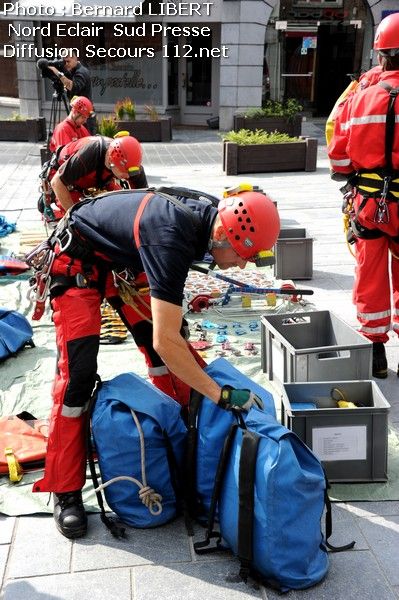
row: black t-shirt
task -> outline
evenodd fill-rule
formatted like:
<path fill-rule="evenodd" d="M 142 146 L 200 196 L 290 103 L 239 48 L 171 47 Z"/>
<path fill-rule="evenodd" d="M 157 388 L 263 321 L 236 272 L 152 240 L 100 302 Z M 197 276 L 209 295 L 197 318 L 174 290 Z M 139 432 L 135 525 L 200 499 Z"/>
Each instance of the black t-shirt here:
<path fill-rule="evenodd" d="M 148 203 L 141 216 L 139 228 L 140 247 L 137 251 L 133 231 L 135 218 L 139 205 L 147 192 L 129 190 L 105 195 L 76 205 L 71 212 L 70 223 L 91 245 L 95 250 L 107 256 L 116 268 L 131 268 L 136 275 L 144 270 L 148 278 L 151 296 L 181 306 L 182 302 L 185 282 L 190 266 L 194 260 L 201 260 L 207 250 L 212 228 L 217 211 L 209 202 L 187 199 L 182 201 L 186 208 L 176 205 L 161 195 L 156 194 Z"/>
<path fill-rule="evenodd" d="M 112 139 L 100 136 L 85 138 L 64 147 L 66 152 L 71 148 L 71 155 L 60 167 L 58 171 L 62 182 L 66 186 L 76 186 L 84 189 L 90 187 L 96 187 L 100 189 L 114 178 L 112 171 L 105 167 L 105 154 Z M 143 188 L 148 186 L 147 180 L 143 166 L 137 174 L 129 178 L 130 185 L 133 189 L 138 188 Z M 72 145 L 76 145 L 77 151 Z"/>

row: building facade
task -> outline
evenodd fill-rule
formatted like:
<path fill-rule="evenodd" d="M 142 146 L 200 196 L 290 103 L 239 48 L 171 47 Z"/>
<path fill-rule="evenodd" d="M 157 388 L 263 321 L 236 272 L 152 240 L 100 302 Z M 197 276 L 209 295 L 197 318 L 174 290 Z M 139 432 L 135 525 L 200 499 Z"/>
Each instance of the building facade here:
<path fill-rule="evenodd" d="M 337 97 L 350 81 L 350 76 L 370 68 L 373 63 L 372 44 L 375 28 L 386 14 L 399 10 L 397 0 L 386 0 L 376 3 L 370 0 L 220 0 L 209 2 L 184 2 L 134 1 L 121 7 L 118 0 L 98 0 L 94 8 L 87 0 L 76 2 L 69 0 L 50 14 L 42 12 L 49 3 L 39 0 L 21 0 L 17 2 L 2 2 L 0 67 L 1 71 L 0 95 L 19 95 L 21 115 L 49 117 L 54 91 L 49 80 L 42 77 L 36 63 L 41 56 L 51 59 L 63 48 L 77 48 L 81 62 L 90 68 L 95 109 L 100 115 L 111 113 L 118 98 L 130 97 L 136 102 L 138 115 L 145 112 L 145 106 L 155 106 L 160 114 L 171 115 L 175 124 L 204 126 L 210 117 L 219 117 L 221 129 L 231 129 L 234 113 L 247 107 L 259 106 L 268 98 L 282 100 L 292 97 L 297 98 L 309 114 L 323 116 L 328 114 Z M 129 14 L 122 14 L 129 7 Z"/>

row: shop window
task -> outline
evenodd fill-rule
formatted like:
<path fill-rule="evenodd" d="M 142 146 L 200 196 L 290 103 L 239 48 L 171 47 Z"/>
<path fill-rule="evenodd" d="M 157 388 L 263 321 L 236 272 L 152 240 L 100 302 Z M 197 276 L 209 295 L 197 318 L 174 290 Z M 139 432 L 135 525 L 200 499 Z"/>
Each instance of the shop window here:
<path fill-rule="evenodd" d="M 330 6 L 337 7 L 342 7 L 343 5 L 343 0 L 293 0 L 292 5 L 294 6 L 298 6 L 302 7 L 305 6 L 326 7 Z"/>
<path fill-rule="evenodd" d="M 90 70 L 93 100 L 94 104 L 112 104 L 126 96 L 131 97 L 137 105 L 151 104 L 158 105 L 162 104 L 162 34 L 142 36 L 133 35 L 114 36 L 113 23 L 95 23 L 102 28 L 97 36 L 89 37 L 62 37 L 62 48 L 77 48 L 79 52 L 79 60 Z M 54 48 L 56 44 L 60 47 L 60 38 L 54 35 L 42 40 L 44 47 Z M 53 90 L 50 82 L 46 81 L 46 99 L 50 101 Z M 139 23 L 128 23 L 127 28 L 134 28 Z"/>
<path fill-rule="evenodd" d="M 179 60 L 176 56 L 175 48 L 177 47 L 179 42 L 179 38 L 171 35 L 172 34 L 168 33 L 168 49 L 167 53 L 168 57 L 168 104 L 170 106 L 179 105 L 179 89 L 178 80 Z"/>

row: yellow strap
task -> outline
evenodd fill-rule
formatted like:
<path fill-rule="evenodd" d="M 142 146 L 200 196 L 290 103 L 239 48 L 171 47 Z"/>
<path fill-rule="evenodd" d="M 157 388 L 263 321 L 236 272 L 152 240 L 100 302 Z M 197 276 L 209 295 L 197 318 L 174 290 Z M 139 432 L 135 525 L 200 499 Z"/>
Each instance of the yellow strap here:
<path fill-rule="evenodd" d="M 383 178 L 377 173 L 369 172 L 365 172 L 360 174 L 360 178 L 371 180 L 369 185 L 367 186 L 362 183 L 357 186 L 359 190 L 365 191 L 371 193 L 377 192 L 381 190 L 380 186 L 378 187 L 373 187 L 373 181 L 383 182 Z M 391 191 L 390 192 L 394 197 L 399 198 L 399 192 Z M 399 179 L 398 178 L 391 180 L 391 183 L 399 183 Z"/>
<path fill-rule="evenodd" d="M 7 447 L 4 451 L 8 463 L 9 475 L 10 481 L 14 482 L 18 482 L 22 479 L 23 475 L 23 470 L 15 456 L 11 447 Z"/>
<path fill-rule="evenodd" d="M 249 191 L 253 191 L 254 189 L 252 184 L 248 183 L 242 183 L 237 186 L 233 186 L 225 189 L 223 193 L 223 197 L 225 198 L 230 196 L 234 196 L 242 192 Z"/>

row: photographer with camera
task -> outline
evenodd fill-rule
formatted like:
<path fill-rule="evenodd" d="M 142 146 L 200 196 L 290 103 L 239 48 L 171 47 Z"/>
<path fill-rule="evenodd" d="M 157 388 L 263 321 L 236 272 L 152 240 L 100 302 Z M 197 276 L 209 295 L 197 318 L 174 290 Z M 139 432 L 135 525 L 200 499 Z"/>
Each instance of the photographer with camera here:
<path fill-rule="evenodd" d="M 91 100 L 92 95 L 90 74 L 88 69 L 80 63 L 77 53 L 75 49 L 69 49 L 65 51 L 62 60 L 48 61 L 45 59 L 39 59 L 37 65 L 42 71 L 42 76 L 50 78 L 57 93 L 61 93 L 65 90 L 69 101 L 75 96 L 83 96 Z M 94 115 L 87 120 L 87 128 L 93 136 L 96 132 L 96 121 Z"/>

